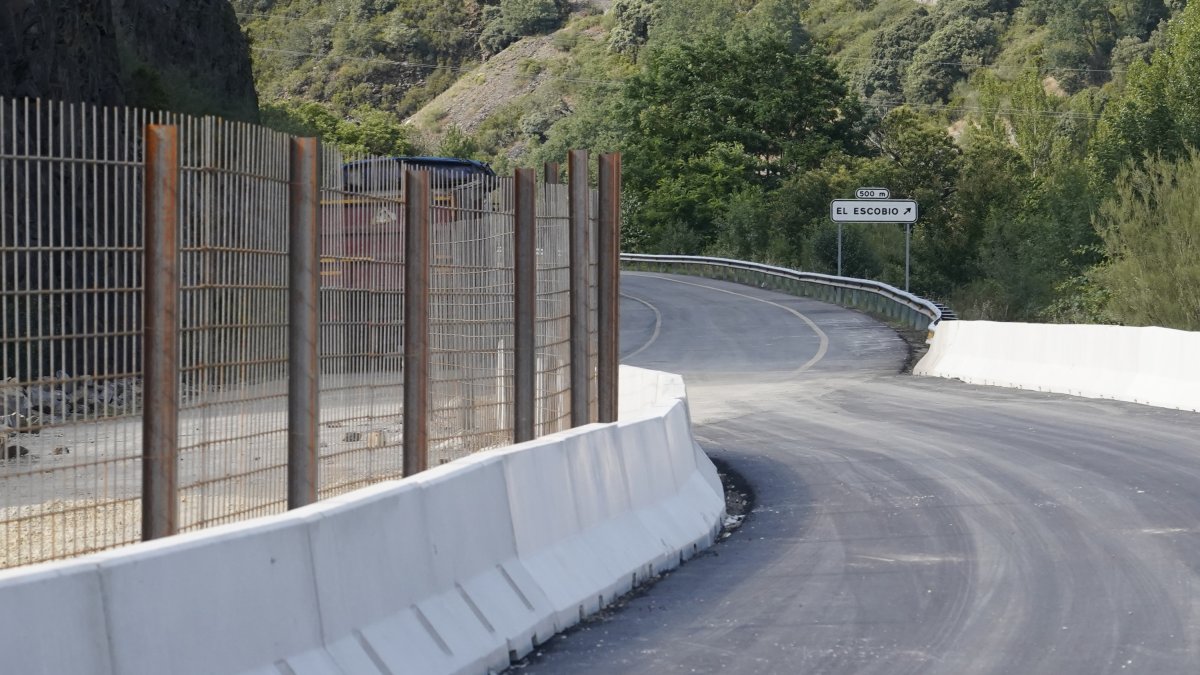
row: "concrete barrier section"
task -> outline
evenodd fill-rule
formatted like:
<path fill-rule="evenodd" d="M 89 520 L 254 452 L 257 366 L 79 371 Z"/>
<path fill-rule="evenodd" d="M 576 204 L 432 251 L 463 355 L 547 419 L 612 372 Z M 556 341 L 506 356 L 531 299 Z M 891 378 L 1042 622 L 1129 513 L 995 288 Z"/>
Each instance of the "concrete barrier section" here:
<path fill-rule="evenodd" d="M 714 468 L 691 438 L 682 380 L 676 376 L 622 367 L 622 420 L 615 424 L 591 425 L 453 462 L 406 480 L 385 483 L 278 516 L 220 527 L 78 559 L 0 572 L 0 673 L 117 675 L 131 673 L 303 675 L 333 673 L 482 673 L 501 669 L 559 631 L 576 623 L 650 577 L 671 568 L 714 540 L 724 516 L 724 496 Z"/>
<path fill-rule="evenodd" d="M 16 569 L 0 572 L 0 672 L 33 675 L 57 675 L 63 673 L 76 673 L 80 675 L 113 675 L 112 662 L 105 624 L 103 593 L 96 563 L 89 561 L 78 561 L 39 566 L 35 569 Z"/>
<path fill-rule="evenodd" d="M 958 379 L 971 383 L 1046 391 L 1095 398 L 1105 398 L 1200 412 L 1200 333 L 1153 327 L 1130 327 L 1099 325 L 1065 325 L 960 321 L 939 323 L 928 353 L 914 369 L 914 374 Z"/>
<path fill-rule="evenodd" d="M 296 672 L 330 672 L 335 666 L 321 651 L 321 627 L 306 517 L 296 512 L 276 517 L 222 527 L 209 532 L 184 535 L 96 556 L 104 598 L 106 621 L 97 627 L 107 632 L 114 673 L 239 673 L 263 668 L 288 659 Z"/>
<path fill-rule="evenodd" d="M 414 478 L 423 490 L 431 549 L 434 561 L 434 588 L 455 588 L 476 611 L 485 628 L 503 638 L 506 645 L 505 662 L 510 654 L 521 658 L 529 653 L 535 644 L 555 632 L 550 601 L 518 559 L 506 484 L 503 457 L 490 453 L 465 458 L 462 462 L 475 464 L 471 472 L 448 464 Z"/>

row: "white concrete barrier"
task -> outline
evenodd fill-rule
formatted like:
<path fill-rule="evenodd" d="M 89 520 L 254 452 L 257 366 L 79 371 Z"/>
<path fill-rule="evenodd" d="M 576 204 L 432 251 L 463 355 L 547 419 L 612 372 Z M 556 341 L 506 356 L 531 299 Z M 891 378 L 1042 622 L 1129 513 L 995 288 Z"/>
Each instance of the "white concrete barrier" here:
<path fill-rule="evenodd" d="M 914 367 L 914 374 L 958 379 L 971 383 L 1055 392 L 1094 398 L 1105 398 L 1200 412 L 1200 333 L 1153 327 L 1130 327 L 1099 325 L 1067 325 L 957 321 L 940 322 L 927 355 Z"/>
<path fill-rule="evenodd" d="M 714 468 L 691 438 L 681 378 L 622 367 L 622 420 L 616 424 L 593 425 L 463 459 L 406 480 L 385 483 L 279 516 L 230 525 L 67 561 L 0 572 L 0 672 L 25 674 L 226 673 L 301 675 L 324 673 L 481 673 L 501 668 L 651 576 L 676 565 L 713 541 L 724 517 L 724 496 Z"/>

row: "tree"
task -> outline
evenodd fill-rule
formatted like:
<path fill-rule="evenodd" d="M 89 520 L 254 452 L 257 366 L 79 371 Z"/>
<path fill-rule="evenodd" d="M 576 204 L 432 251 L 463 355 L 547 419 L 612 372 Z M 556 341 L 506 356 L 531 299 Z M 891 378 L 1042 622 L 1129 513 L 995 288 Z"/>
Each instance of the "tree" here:
<path fill-rule="evenodd" d="M 750 187 L 777 188 L 785 177 L 818 165 L 828 153 L 854 146 L 861 109 L 826 59 L 808 44 L 796 50 L 783 36 L 766 31 L 735 31 L 731 38 L 671 42 L 647 53 L 642 71 L 628 80 L 617 112 L 622 128 L 626 188 L 637 196 L 643 207 L 637 216 L 649 234 L 650 246 L 656 246 L 655 231 L 685 228 L 695 233 L 694 243 L 703 248 L 713 241 L 717 216 L 725 199 Z"/>
<path fill-rule="evenodd" d="M 609 10 L 614 18 L 615 24 L 609 35 L 609 48 L 615 52 L 633 55 L 647 42 L 651 26 L 656 22 L 660 7 L 655 0 L 615 0 Z"/>
<path fill-rule="evenodd" d="M 336 146 L 344 152 L 352 154 L 370 154 L 384 156 L 409 155 L 414 153 L 415 145 L 411 137 L 411 132 L 398 117 L 385 111 L 362 108 L 356 110 L 348 119 L 335 114 L 328 106 L 313 102 L 282 101 L 277 103 L 263 104 L 261 112 L 264 124 L 274 129 L 299 136 L 315 136 Z"/>
<path fill-rule="evenodd" d="M 924 7 L 916 6 L 908 14 L 889 26 L 883 28 L 873 43 L 870 58 L 859 75 L 858 84 L 864 99 L 881 103 L 893 103 L 902 96 L 902 80 L 904 73 L 904 64 L 910 62 L 921 45 L 928 41 L 937 24 Z"/>
<path fill-rule="evenodd" d="M 565 13 L 566 5 L 565 0 L 501 0 L 500 5 L 502 18 L 512 32 L 518 35 L 529 35 L 549 31 L 556 27 L 561 21 Z"/>
<path fill-rule="evenodd" d="M 438 152 L 439 156 L 476 159 L 480 153 L 479 143 L 475 138 L 457 126 L 450 126 L 439 145 Z"/>
<path fill-rule="evenodd" d="M 944 297 L 953 286 L 963 282 L 969 275 L 971 256 L 970 224 L 955 218 L 955 193 L 962 167 L 961 152 L 942 124 L 907 107 L 900 107 L 889 112 L 868 139 L 880 155 L 872 170 L 892 191 L 894 197 L 917 200 L 921 218 L 913 230 L 913 289 Z M 891 277 L 892 281 L 903 281 L 902 268 L 899 278 Z"/>
<path fill-rule="evenodd" d="M 1191 3 L 1170 22 L 1165 39 L 1165 46 L 1155 53 L 1150 63 L 1135 61 L 1127 74 L 1127 87 L 1120 97 L 1104 110 L 1093 146 L 1091 160 L 1101 182 L 1107 182 L 1130 160 L 1138 162 L 1145 157 L 1161 156 L 1167 159 L 1177 159 L 1185 156 L 1188 147 L 1200 147 L 1200 45 L 1200 3 Z"/>
<path fill-rule="evenodd" d="M 1200 154 L 1193 150 L 1176 163 L 1160 158 L 1147 161 L 1142 169 L 1127 165 L 1116 180 L 1116 195 L 1102 206 L 1096 226 L 1110 257 L 1096 273 L 1099 282 L 1109 292 L 1107 311 L 1123 324 L 1152 325 L 1200 331 L 1200 220 L 1195 212 L 1200 199 Z"/>
<path fill-rule="evenodd" d="M 905 73 L 903 85 L 906 100 L 910 102 L 932 103 L 947 98 L 955 82 L 964 78 L 971 64 L 984 63 L 994 50 L 1001 26 L 998 21 L 990 18 L 979 19 L 962 16 L 952 19 L 937 30 L 913 53 L 912 60 Z"/>

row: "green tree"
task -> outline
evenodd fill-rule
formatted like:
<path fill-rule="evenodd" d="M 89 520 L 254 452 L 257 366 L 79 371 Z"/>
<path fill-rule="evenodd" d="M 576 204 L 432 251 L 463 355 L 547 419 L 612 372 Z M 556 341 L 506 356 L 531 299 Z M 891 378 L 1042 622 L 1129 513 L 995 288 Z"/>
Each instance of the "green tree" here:
<path fill-rule="evenodd" d="M 873 41 L 869 59 L 863 67 L 857 80 L 860 91 L 867 100 L 882 103 L 894 103 L 903 95 L 902 82 L 906 64 L 910 62 L 921 45 L 928 41 L 937 24 L 924 7 L 917 6 L 894 23 L 882 28 L 877 38 Z"/>
<path fill-rule="evenodd" d="M 437 151 L 440 156 L 473 159 L 479 159 L 481 149 L 477 140 L 472 136 L 457 126 L 451 126 L 441 140 Z"/>
<path fill-rule="evenodd" d="M 502 19 L 510 30 L 518 35 L 528 35 L 544 32 L 557 27 L 565 14 L 566 4 L 565 0 L 500 0 L 500 6 Z"/>
<path fill-rule="evenodd" d="M 1127 74 L 1127 87 L 1120 97 L 1104 110 L 1092 148 L 1091 160 L 1101 182 L 1110 180 L 1128 160 L 1139 161 L 1146 156 L 1161 156 L 1171 160 L 1183 157 L 1189 147 L 1200 147 L 1200 3 L 1191 3 L 1170 22 L 1165 39 L 1165 46 L 1155 53 L 1150 63 L 1135 60 Z"/>
<path fill-rule="evenodd" d="M 648 41 L 651 26 L 658 20 L 659 4 L 654 0 L 614 0 L 610 10 L 615 23 L 609 35 L 609 48 L 615 52 L 633 55 Z"/>
<path fill-rule="evenodd" d="M 1177 162 L 1160 159 L 1148 160 L 1142 168 L 1128 167 L 1119 174 L 1116 183 L 1116 195 L 1102 206 L 1096 226 L 1104 242 L 1109 258 L 1095 275 L 1108 294 L 1107 311 L 1121 323 L 1136 325 L 1155 325 L 1186 330 L 1200 330 L 1200 221 L 1195 206 L 1200 203 L 1200 155 L 1194 149 Z"/>
<path fill-rule="evenodd" d="M 360 108 L 347 117 L 338 116 L 329 106 L 309 101 L 283 101 L 261 105 L 263 124 L 274 129 L 299 136 L 314 136 L 334 145 L 344 152 L 352 154 L 370 154 L 383 156 L 408 155 L 415 153 L 415 146 L 410 131 L 398 117 L 385 111 L 366 108 Z"/>
<path fill-rule="evenodd" d="M 968 277 L 972 255 L 970 225 L 955 217 L 955 192 L 962 166 L 961 152 L 942 124 L 907 107 L 900 107 L 889 112 L 870 136 L 870 144 L 881 155 L 870 169 L 896 197 L 917 200 L 920 211 L 920 220 L 913 230 L 913 253 L 912 287 L 916 291 L 944 297 L 953 286 L 961 283 Z M 888 254 L 893 263 L 887 281 L 903 283 L 903 255 Z"/>
<path fill-rule="evenodd" d="M 768 190 L 777 188 L 785 177 L 818 165 L 828 153 L 854 146 L 860 109 L 830 65 L 810 44 L 795 50 L 784 37 L 766 32 L 736 31 L 731 38 L 673 42 L 649 51 L 642 71 L 628 80 L 617 113 L 622 129 L 626 186 L 643 204 L 637 217 L 648 233 L 650 246 L 656 246 L 655 231 L 691 230 L 701 248 L 713 242 L 717 215 L 727 197 L 756 185 Z"/>
<path fill-rule="evenodd" d="M 930 103 L 946 99 L 955 83 L 964 78 L 971 65 L 985 63 L 994 53 L 1001 26 L 995 19 L 961 16 L 952 19 L 935 31 L 914 53 L 904 76 L 903 87 L 906 100 L 910 102 Z"/>

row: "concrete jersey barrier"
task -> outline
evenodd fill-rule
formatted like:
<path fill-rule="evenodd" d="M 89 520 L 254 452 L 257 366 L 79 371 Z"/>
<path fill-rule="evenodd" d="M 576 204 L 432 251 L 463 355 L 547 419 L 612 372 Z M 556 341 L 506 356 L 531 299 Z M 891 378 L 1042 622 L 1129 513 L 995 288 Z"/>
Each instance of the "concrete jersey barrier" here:
<path fill-rule="evenodd" d="M 1069 325 L 959 321 L 939 323 L 928 352 L 914 369 L 914 374 L 958 379 L 971 383 L 1047 391 L 1094 398 L 1105 398 L 1200 412 L 1200 333 L 1155 327 L 1129 327 L 1105 325 Z"/>
<path fill-rule="evenodd" d="M 596 424 L 473 456 L 401 481 L 385 483 L 277 516 L 210 529 L 66 561 L 0 572 L 0 671 L 13 674 L 248 673 L 279 675 L 330 673 L 482 673 L 504 667 L 645 580 L 675 566 L 713 542 L 724 518 L 724 495 L 714 467 L 693 440 L 680 378 L 622 366 L 622 394 L 631 401 L 616 424 Z"/>

